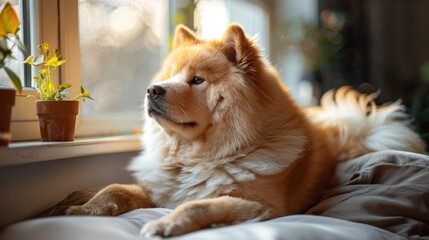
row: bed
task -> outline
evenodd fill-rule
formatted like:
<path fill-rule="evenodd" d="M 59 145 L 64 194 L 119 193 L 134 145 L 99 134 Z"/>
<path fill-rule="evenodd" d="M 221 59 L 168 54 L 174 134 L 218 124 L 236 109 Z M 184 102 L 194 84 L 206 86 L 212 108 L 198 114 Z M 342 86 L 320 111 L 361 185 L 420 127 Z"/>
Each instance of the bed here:
<path fill-rule="evenodd" d="M 203 230 L 170 239 L 185 240 L 218 239 L 259 239 L 263 240 L 282 239 L 429 239 L 429 156 L 425 155 L 390 150 L 368 154 L 340 164 L 337 168 L 336 173 L 322 199 L 304 214 L 282 217 L 263 222 L 244 223 L 237 225 Z M 49 217 L 28 220 L 8 226 L 0 231 L 0 239 L 32 239 L 36 240 L 63 239 L 107 239 L 142 239 L 139 234 L 141 228 L 146 222 L 162 217 L 173 210 L 156 208 L 157 209 L 138 209 L 116 217 L 80 217 L 76 216 Z"/>

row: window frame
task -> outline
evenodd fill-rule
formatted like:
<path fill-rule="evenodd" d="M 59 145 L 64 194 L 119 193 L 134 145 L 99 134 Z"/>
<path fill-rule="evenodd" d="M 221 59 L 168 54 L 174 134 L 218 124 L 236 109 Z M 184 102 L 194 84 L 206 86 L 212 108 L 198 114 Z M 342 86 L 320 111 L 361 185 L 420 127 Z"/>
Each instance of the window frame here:
<path fill-rule="evenodd" d="M 28 0 L 26 7 L 30 7 L 24 12 L 32 14 L 27 15 L 28 19 L 24 19 L 26 26 L 30 29 L 25 31 L 31 34 L 30 40 L 33 44 L 26 45 L 30 54 L 37 54 L 37 45 L 43 41 L 49 41 L 53 46 L 58 46 L 58 16 L 57 12 L 58 6 L 58 0 Z M 35 99 L 26 97 L 27 95 L 37 93 L 32 87 L 24 87 L 23 91 L 21 95 L 16 95 L 15 104 L 12 112 L 11 127 L 12 141 L 19 141 L 40 139 L 40 133 L 38 119 L 36 112 Z M 31 82 L 31 76 L 24 74 L 24 82 Z M 37 74 L 36 69 L 31 70 L 32 75 Z M 29 39 L 28 36 L 23 38 Z"/>

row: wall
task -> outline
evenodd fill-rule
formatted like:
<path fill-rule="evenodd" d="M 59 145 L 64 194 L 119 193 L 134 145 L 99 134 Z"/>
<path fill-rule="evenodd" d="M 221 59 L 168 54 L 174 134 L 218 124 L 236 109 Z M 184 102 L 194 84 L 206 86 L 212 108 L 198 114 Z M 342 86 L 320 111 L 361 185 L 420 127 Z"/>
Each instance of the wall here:
<path fill-rule="evenodd" d="M 58 160 L 19 165 L 3 167 L 0 168 L 0 227 L 34 216 L 61 200 L 73 191 L 86 188 L 106 185 L 112 183 L 132 183 L 133 179 L 129 172 L 125 169 L 129 161 L 139 152 L 128 152 L 130 153 L 111 154 Z"/>

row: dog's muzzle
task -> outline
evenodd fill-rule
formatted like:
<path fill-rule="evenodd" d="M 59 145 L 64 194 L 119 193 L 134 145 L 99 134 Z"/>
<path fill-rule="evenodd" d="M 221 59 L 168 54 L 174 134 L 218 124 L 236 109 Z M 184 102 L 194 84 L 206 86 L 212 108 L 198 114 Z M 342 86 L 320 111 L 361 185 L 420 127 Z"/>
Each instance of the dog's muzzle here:
<path fill-rule="evenodd" d="M 159 85 L 152 85 L 148 87 L 147 92 L 147 96 L 148 102 L 147 109 L 149 116 L 153 117 L 156 116 L 165 118 L 168 115 L 166 111 L 165 104 L 165 100 L 164 96 L 166 92 L 165 88 Z"/>
<path fill-rule="evenodd" d="M 147 95 L 148 99 L 153 100 L 159 97 L 164 95 L 166 91 L 165 88 L 159 85 L 151 85 L 147 90 Z"/>

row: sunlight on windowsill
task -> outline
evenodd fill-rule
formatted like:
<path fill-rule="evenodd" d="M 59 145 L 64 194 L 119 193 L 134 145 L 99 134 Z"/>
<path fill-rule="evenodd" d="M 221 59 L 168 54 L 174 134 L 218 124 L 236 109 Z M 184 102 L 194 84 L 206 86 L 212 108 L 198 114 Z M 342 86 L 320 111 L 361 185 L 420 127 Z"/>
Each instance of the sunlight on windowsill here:
<path fill-rule="evenodd" d="M 80 138 L 70 142 L 44 142 L 40 141 L 20 142 L 15 142 L 11 143 L 6 147 L 0 146 L 0 166 L 6 166 L 23 164 L 39 162 L 56 160 L 68 158 L 117 153 L 126 152 L 133 152 L 140 151 L 142 148 L 140 142 L 140 135 L 122 135 L 124 136 L 85 138 Z"/>

